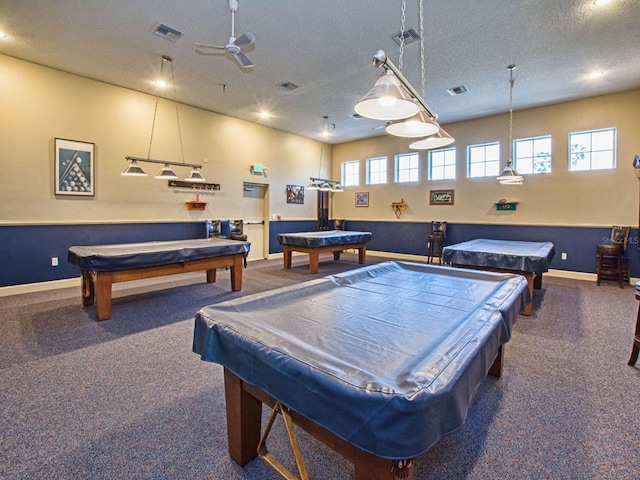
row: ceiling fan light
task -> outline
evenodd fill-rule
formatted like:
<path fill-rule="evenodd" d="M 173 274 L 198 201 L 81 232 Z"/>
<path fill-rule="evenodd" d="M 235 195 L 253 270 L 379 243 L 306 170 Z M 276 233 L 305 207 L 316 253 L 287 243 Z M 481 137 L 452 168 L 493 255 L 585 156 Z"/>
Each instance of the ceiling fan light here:
<path fill-rule="evenodd" d="M 136 160 L 131 160 L 131 163 L 130 163 L 125 171 L 121 173 L 121 175 L 126 176 L 147 176 L 147 174 L 138 164 Z"/>
<path fill-rule="evenodd" d="M 193 168 L 191 171 L 189 178 L 185 178 L 186 181 L 195 182 L 199 182 L 201 183 L 206 181 L 204 177 L 201 174 L 198 168 Z"/>
<path fill-rule="evenodd" d="M 391 135 L 402 137 L 408 137 L 412 138 L 425 137 L 437 133 L 441 127 L 425 112 L 421 110 L 417 114 L 409 118 L 389 123 L 386 127 L 386 132 Z"/>
<path fill-rule="evenodd" d="M 417 114 L 419 111 L 419 106 L 415 103 L 411 97 L 403 88 L 393 72 L 389 70 L 385 70 L 385 72 L 379 77 L 374 86 L 354 107 L 355 112 L 360 115 L 369 118 L 377 120 L 397 120 L 407 118 Z"/>
<path fill-rule="evenodd" d="M 450 145 L 455 141 L 453 137 L 449 134 L 440 126 L 438 132 L 431 136 L 415 141 L 410 144 L 410 148 L 418 150 L 424 150 L 444 147 Z"/>

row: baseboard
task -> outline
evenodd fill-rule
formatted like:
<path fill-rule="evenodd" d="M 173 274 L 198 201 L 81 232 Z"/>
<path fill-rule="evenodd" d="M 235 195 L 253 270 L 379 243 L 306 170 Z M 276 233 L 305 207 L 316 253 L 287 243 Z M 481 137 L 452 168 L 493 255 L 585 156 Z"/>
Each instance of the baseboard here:
<path fill-rule="evenodd" d="M 2 297 L 20 294 L 37 292 L 72 287 L 80 287 L 81 283 L 81 278 L 79 277 L 74 278 L 26 284 L 12 286 L 0 287 L 0 297 Z"/>

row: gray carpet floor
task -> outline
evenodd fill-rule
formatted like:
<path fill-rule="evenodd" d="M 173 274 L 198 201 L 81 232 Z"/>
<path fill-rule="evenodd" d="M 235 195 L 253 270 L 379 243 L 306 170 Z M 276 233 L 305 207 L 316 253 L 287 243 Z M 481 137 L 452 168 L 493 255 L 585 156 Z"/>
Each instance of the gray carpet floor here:
<path fill-rule="evenodd" d="M 203 272 L 115 285 L 111 320 L 96 323 L 94 307 L 82 307 L 79 287 L 0 298 L 0 479 L 276 479 L 281 478 L 260 458 L 241 469 L 227 455 L 222 369 L 219 365 L 203 362 L 191 350 L 194 313 L 202 306 L 315 278 L 303 258 L 295 259 L 293 269 L 284 271 L 280 260 L 250 262 L 244 273 L 242 292 L 231 292 L 228 272 L 219 271 L 216 284 L 205 284 Z M 545 277 L 542 290 L 536 292 L 532 317 L 519 316 L 511 341 L 506 346 L 504 372 L 500 379 L 489 377 L 478 388 L 464 427 L 443 439 L 417 461 L 415 479 L 636 479 L 640 477 L 640 368 L 627 365 L 638 306 L 632 285 L 621 290 L 615 283 L 602 283 Z M 298 432 L 311 479 L 353 479 L 353 466 L 306 434 Z M 280 420 L 271 435 L 268 448 L 295 469 Z M 345 254 L 341 262 L 322 257 L 319 274 L 332 274 L 358 267 L 356 255 Z M 369 256 L 368 263 L 385 260 Z"/>

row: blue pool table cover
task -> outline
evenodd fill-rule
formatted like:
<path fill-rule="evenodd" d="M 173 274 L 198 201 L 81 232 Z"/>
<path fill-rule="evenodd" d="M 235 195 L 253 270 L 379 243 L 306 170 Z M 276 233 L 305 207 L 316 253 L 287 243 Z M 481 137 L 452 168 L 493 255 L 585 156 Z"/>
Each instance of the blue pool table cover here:
<path fill-rule="evenodd" d="M 443 262 L 462 265 L 481 266 L 527 272 L 543 273 L 548 271 L 549 265 L 554 256 L 554 244 L 550 242 L 539 242 L 476 239 L 444 247 L 443 252 Z"/>
<path fill-rule="evenodd" d="M 320 231 L 282 234 L 278 234 L 277 239 L 278 243 L 301 247 L 314 248 L 332 245 L 341 245 L 355 243 L 365 243 L 369 242 L 372 236 L 372 232 L 346 231 L 333 230 L 331 231 Z"/>
<path fill-rule="evenodd" d="M 483 272 L 405 262 L 385 262 L 347 272 L 206 307 L 198 312 L 195 319 L 193 350 L 203 360 L 222 364 L 247 383 L 257 386 L 287 406 L 322 426 L 356 447 L 383 458 L 406 459 L 422 454 L 441 438 L 462 426 L 474 392 L 489 370 L 500 345 L 509 341 L 518 314 L 530 300 L 526 279 L 518 275 Z"/>
<path fill-rule="evenodd" d="M 68 248 L 68 261 L 86 271 L 111 271 L 162 265 L 249 252 L 251 243 L 215 238 L 207 239 L 194 239 L 137 243 L 85 246 L 73 246 Z"/>

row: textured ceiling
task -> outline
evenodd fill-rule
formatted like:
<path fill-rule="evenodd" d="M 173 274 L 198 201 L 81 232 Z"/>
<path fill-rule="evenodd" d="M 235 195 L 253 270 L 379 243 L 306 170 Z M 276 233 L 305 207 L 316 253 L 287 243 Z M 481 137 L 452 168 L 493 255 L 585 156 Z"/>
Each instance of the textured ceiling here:
<path fill-rule="evenodd" d="M 330 142 L 335 143 L 385 134 L 380 121 L 350 118 L 355 103 L 369 90 L 382 71 L 371 65 L 373 54 L 381 48 L 397 66 L 400 47 L 390 38 L 401 29 L 401 0 L 241 0 L 236 18 L 236 36 L 248 31 L 255 33 L 256 44 L 245 51 L 256 67 L 246 71 L 225 55 L 204 57 L 195 53 L 194 42 L 225 45 L 231 32 L 231 17 L 226 0 L 115 0 L 103 1 L 71 0 L 0 0 L 0 29 L 10 36 L 0 42 L 0 53 L 127 88 L 156 95 L 152 81 L 159 72 L 162 54 L 173 58 L 178 101 L 223 114 L 264 124 L 318 140 L 323 115 L 336 125 Z M 426 101 L 443 124 L 508 111 L 508 64 L 515 64 L 514 110 L 640 87 L 640 0 L 614 0 L 606 7 L 595 8 L 592 0 L 424 0 Z M 405 47 L 403 73 L 421 93 L 420 42 Z M 159 21 L 184 33 L 175 44 L 151 33 Z M 406 27 L 419 31 L 418 0 L 407 0 Z M 273 117 L 262 122 L 255 113 L 261 108 L 271 109 Z M 464 85 L 469 91 L 459 96 L 448 95 L 447 89 Z M 587 75 L 595 69 L 606 73 L 597 80 L 588 80 Z M 277 86 L 288 81 L 300 87 L 288 92 Z"/>

